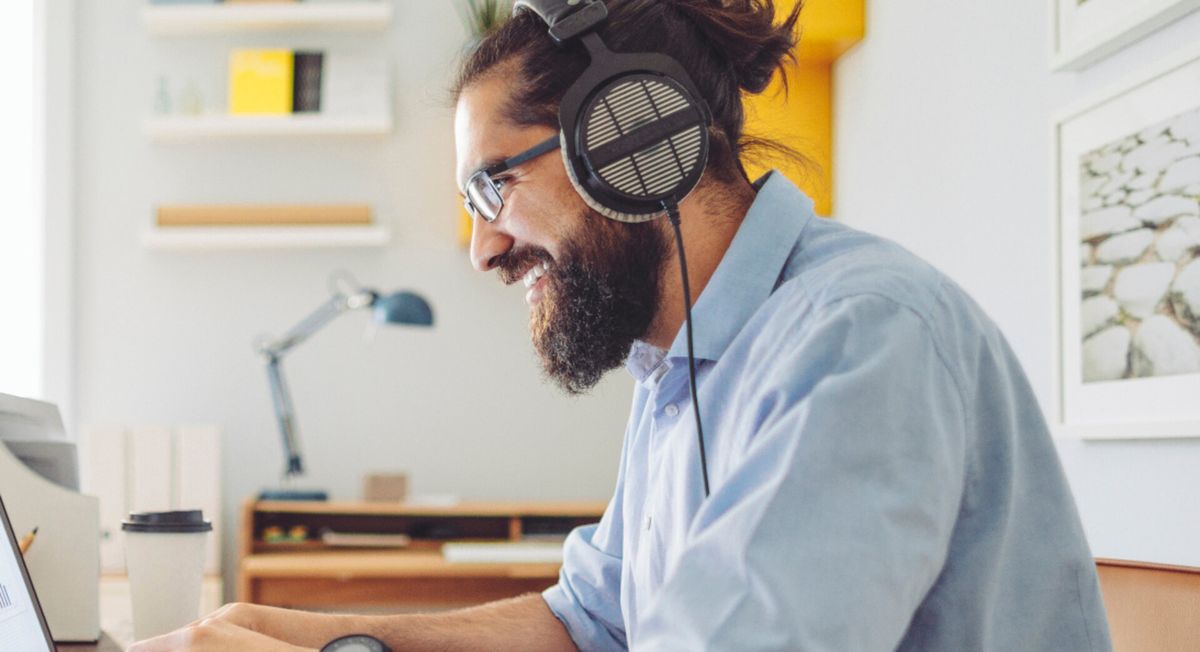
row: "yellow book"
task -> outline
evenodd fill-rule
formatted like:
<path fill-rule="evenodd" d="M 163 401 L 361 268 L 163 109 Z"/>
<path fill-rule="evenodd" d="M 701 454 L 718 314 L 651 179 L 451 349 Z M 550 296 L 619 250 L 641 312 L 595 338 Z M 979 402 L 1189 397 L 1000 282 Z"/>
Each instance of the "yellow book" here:
<path fill-rule="evenodd" d="M 269 115 L 288 114 L 292 113 L 294 56 L 292 51 L 279 49 L 234 49 L 230 57 L 229 80 L 229 112 L 235 115 Z"/>

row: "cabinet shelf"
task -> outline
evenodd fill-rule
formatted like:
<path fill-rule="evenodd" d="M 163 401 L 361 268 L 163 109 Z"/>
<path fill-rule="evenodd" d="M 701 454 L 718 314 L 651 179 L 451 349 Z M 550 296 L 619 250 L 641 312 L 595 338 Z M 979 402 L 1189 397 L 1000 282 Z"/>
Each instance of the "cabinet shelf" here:
<path fill-rule="evenodd" d="M 176 142 L 201 141 L 216 138 L 225 139 L 262 137 L 325 136 L 375 136 L 386 135 L 392 131 L 392 121 L 389 115 L 369 116 L 293 115 L 282 116 L 252 116 L 210 115 L 154 117 L 147 123 L 146 132 L 150 139 L 157 142 Z"/>
<path fill-rule="evenodd" d="M 329 227 L 325 226 L 297 226 L 293 227 L 152 227 L 142 233 L 141 240 L 144 247 L 151 250 L 168 251 L 202 251 L 235 250 L 360 248 L 382 247 L 387 245 L 391 238 L 390 229 L 380 226 Z"/>
<path fill-rule="evenodd" d="M 357 2 L 275 4 L 157 5 L 148 5 L 142 8 L 143 23 L 150 34 L 168 36 L 254 31 L 260 32 L 311 29 L 327 31 L 381 31 L 390 24 L 392 16 L 391 2 L 382 1 L 363 1 Z"/>
<path fill-rule="evenodd" d="M 465 502 L 449 506 L 419 505 L 398 503 L 279 502 L 246 502 L 243 507 L 239 537 L 238 600 L 260 604 L 322 610 L 345 604 L 376 606 L 387 610 L 423 610 L 462 607 L 547 589 L 558 579 L 560 563 L 499 561 L 455 562 L 444 557 L 444 544 L 456 542 L 501 542 L 517 544 L 512 550 L 523 550 L 520 544 L 532 535 L 564 536 L 577 526 L 599 520 L 606 506 L 604 502 Z M 319 543 L 305 547 L 276 548 L 262 541 L 268 529 L 299 530 L 313 535 L 326 529 L 344 533 L 405 534 L 411 537 L 411 547 L 403 550 L 340 549 Z"/>

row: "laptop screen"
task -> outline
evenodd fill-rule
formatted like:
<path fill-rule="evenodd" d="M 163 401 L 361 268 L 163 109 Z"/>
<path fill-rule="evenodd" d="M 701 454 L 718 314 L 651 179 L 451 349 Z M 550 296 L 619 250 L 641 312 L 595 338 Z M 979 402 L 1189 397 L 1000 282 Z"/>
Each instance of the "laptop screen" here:
<path fill-rule="evenodd" d="M 0 501 L 0 526 L 5 531 L 0 534 L 0 650 L 16 650 L 36 652 L 51 652 L 55 649 L 17 544 L 17 539 L 1 499 Z"/>

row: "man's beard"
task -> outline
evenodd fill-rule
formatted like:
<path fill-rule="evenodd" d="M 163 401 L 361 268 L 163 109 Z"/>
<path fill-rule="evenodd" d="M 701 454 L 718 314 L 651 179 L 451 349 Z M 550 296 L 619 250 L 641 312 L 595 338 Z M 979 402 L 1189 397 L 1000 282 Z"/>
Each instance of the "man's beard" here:
<path fill-rule="evenodd" d="M 633 342 L 646 334 L 658 308 L 662 263 L 669 252 L 666 240 L 656 222 L 633 224 L 614 222 L 589 209 L 578 233 L 570 234 L 561 256 L 550 265 L 541 299 L 531 312 L 530 323 L 532 340 L 546 376 L 571 395 L 582 394 L 596 385 L 603 375 L 623 363 Z M 550 261 L 549 253 L 541 248 L 510 253 L 500 264 L 509 277 L 525 270 L 533 261 Z"/>

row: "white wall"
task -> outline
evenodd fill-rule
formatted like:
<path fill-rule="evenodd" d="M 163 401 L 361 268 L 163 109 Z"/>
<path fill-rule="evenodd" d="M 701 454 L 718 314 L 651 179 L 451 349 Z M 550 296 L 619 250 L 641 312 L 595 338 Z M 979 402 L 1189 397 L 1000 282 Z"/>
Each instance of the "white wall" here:
<path fill-rule="evenodd" d="M 226 577 L 232 579 L 235 512 L 245 498 L 276 482 L 283 464 L 264 371 L 250 344 L 258 333 L 279 333 L 326 298 L 326 277 L 333 268 L 349 268 L 365 283 L 419 290 L 433 302 L 438 323 L 433 331 L 385 330 L 369 343 L 362 342 L 366 314 L 347 315 L 294 352 L 286 361 L 312 484 L 331 489 L 335 498 L 356 499 L 364 471 L 406 469 L 417 493 L 451 492 L 469 499 L 607 499 L 613 485 L 631 385 L 628 375 L 615 372 L 591 398 L 570 400 L 542 382 L 529 343 L 522 289 L 502 287 L 492 275 L 475 274 L 455 240 L 459 205 L 453 179 L 452 113 L 444 103 L 451 62 L 464 38 L 456 13 L 446 3 L 398 0 L 392 30 L 384 36 L 264 35 L 162 39 L 148 37 L 140 23 L 140 0 L 78 2 L 76 100 L 78 421 L 83 424 L 212 422 L 223 428 Z M 395 73 L 397 133 L 380 140 L 255 141 L 185 145 L 153 145 L 142 135 L 159 73 L 195 78 L 209 103 L 223 96 L 221 83 L 228 47 L 264 45 L 356 48 L 374 44 L 388 52 Z M 384 250 L 294 251 L 275 253 L 171 253 L 146 251 L 138 239 L 158 202 L 367 201 L 394 227 L 395 242 Z"/>
<path fill-rule="evenodd" d="M 43 221 L 38 217 L 34 165 L 41 153 L 33 135 L 35 104 L 33 100 L 35 53 L 42 45 L 42 40 L 36 37 L 36 13 L 32 1 L 10 3 L 0 6 L 0 74 L 11 84 L 14 100 L 0 105 L 0 141 L 6 145 L 0 153 L 0 171 L 4 172 L 0 190 L 8 197 L 5 215 L 0 221 L 0 295 L 3 299 L 4 318 L 0 320 L 0 386 L 0 392 L 30 396 L 37 396 L 43 384 L 44 362 L 42 349 L 45 314 L 40 300 L 44 290 L 38 272 L 43 266 L 45 250 L 42 234 Z M 38 281 L 29 283 L 31 277 Z"/>
<path fill-rule="evenodd" d="M 1193 14 L 1078 75 L 1049 73 L 1050 0 L 987 1 L 867 0 L 867 39 L 840 61 L 836 70 L 835 178 L 838 185 L 836 215 L 851 225 L 891 237 L 942 269 L 966 288 L 999 324 L 1019 356 L 1045 410 L 1054 405 L 1052 296 L 1055 280 L 1052 250 L 1050 115 L 1057 108 L 1096 91 L 1193 41 L 1200 30 L 1200 14 Z M 1085 442 L 1065 439 L 1058 444 L 1095 555 L 1200 565 L 1200 523 L 1194 503 L 1200 492 L 1200 441 Z"/>

